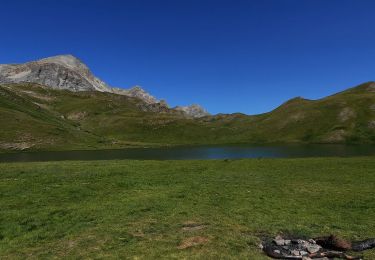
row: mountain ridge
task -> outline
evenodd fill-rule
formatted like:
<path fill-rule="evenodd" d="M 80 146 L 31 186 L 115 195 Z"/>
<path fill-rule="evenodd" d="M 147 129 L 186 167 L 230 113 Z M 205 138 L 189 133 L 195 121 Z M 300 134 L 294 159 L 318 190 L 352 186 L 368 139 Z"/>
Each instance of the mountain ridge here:
<path fill-rule="evenodd" d="M 150 105 L 138 98 L 106 92 L 92 91 L 80 91 L 76 92 L 55 89 L 32 83 L 0 84 L 0 151 L 23 150 L 113 149 L 127 147 L 139 147 L 179 145 L 236 144 L 308 143 L 353 144 L 375 144 L 375 101 L 374 82 L 367 82 L 356 87 L 316 100 L 307 100 L 300 98 L 291 99 L 273 110 L 259 115 L 247 115 L 239 113 L 197 117 L 188 117 L 176 109 L 172 109 L 162 101 Z"/>
<path fill-rule="evenodd" d="M 135 86 L 129 89 L 111 87 L 92 73 L 88 66 L 79 59 L 71 54 L 59 55 L 41 59 L 36 61 L 27 62 L 22 64 L 0 64 L 0 83 L 6 84 L 9 83 L 34 83 L 44 85 L 56 89 L 64 89 L 72 91 L 93 91 L 106 92 L 129 96 L 141 99 L 148 105 L 152 105 L 162 102 L 156 98 L 139 86 Z M 208 112 L 202 108 L 198 108 L 194 105 L 184 107 L 178 110 L 187 116 L 196 117 L 207 116 Z"/>
<path fill-rule="evenodd" d="M 297 97 L 290 99 L 271 111 L 257 115 L 248 115 L 239 113 L 210 115 L 199 105 L 170 107 L 166 101 L 157 99 L 138 86 L 128 89 L 113 88 L 94 76 L 88 67 L 78 59 L 70 55 L 60 55 L 29 63 L 0 65 L 0 151 L 32 149 L 37 150 L 49 150 L 120 148 L 132 146 L 147 146 L 250 143 L 255 144 L 284 143 L 326 143 L 375 144 L 375 82 L 371 81 L 320 99 L 313 100 Z"/>

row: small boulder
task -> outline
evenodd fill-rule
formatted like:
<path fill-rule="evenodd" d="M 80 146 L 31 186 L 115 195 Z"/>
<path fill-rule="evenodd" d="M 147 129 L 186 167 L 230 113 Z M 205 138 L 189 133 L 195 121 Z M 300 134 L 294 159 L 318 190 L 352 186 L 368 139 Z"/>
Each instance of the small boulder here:
<path fill-rule="evenodd" d="M 314 244 L 310 244 L 306 246 L 306 250 L 311 254 L 313 254 L 319 251 L 321 248 L 319 245 Z"/>
<path fill-rule="evenodd" d="M 273 241 L 277 246 L 281 246 L 285 245 L 285 240 L 280 236 L 276 236 L 274 240 Z"/>
<path fill-rule="evenodd" d="M 295 256 L 299 256 L 300 255 L 300 251 L 296 250 L 292 250 L 291 253 L 291 254 Z"/>

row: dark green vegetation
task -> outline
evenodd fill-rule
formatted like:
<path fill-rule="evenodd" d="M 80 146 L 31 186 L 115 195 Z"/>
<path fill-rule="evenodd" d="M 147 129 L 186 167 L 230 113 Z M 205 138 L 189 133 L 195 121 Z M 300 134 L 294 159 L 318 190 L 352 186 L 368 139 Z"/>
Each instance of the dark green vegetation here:
<path fill-rule="evenodd" d="M 213 161 L 113 161 L 29 163 L 10 163 L 0 164 L 0 259 L 11 259 L 63 257 L 72 259 L 82 258 L 111 258 L 138 257 L 142 259 L 169 258 L 193 258 L 210 259 L 225 258 L 264 259 L 257 246 L 262 236 L 273 236 L 282 232 L 310 236 L 324 235 L 332 233 L 351 240 L 363 239 L 375 236 L 374 216 L 375 212 L 374 187 L 375 179 L 375 157 L 362 158 L 277 159 Z M 375 250 L 365 252 L 366 259 L 375 259 Z"/>
<path fill-rule="evenodd" d="M 370 82 L 326 98 L 314 101 L 300 98 L 292 99 L 271 112 L 254 116 L 238 114 L 210 116 L 198 119 L 187 118 L 171 110 L 162 112 L 146 112 L 143 102 L 136 99 L 109 93 L 91 92 L 83 92 L 75 93 L 67 91 L 55 90 L 35 85 L 16 84 L 0 86 L 0 150 L 23 149 L 82 149 L 115 148 L 144 145 L 149 146 L 188 144 L 271 143 L 292 143 L 296 142 L 315 143 L 375 143 L 375 83 Z"/>

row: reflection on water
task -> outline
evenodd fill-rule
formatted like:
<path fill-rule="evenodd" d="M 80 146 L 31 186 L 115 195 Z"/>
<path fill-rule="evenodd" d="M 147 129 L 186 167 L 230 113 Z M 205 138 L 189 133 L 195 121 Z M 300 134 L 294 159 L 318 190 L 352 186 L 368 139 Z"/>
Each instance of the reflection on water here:
<path fill-rule="evenodd" d="M 207 146 L 185 147 L 161 148 L 137 148 L 114 150 L 75 151 L 45 152 L 27 152 L 0 154 L 0 162 L 11 162 L 50 161 L 73 160 L 101 160 L 124 159 L 157 160 L 173 160 L 196 159 L 228 159 L 251 158 L 287 158 L 310 157 L 322 157 L 333 156 L 342 157 L 375 155 L 375 145 L 293 145 L 265 146 L 236 145 L 232 146 Z"/>

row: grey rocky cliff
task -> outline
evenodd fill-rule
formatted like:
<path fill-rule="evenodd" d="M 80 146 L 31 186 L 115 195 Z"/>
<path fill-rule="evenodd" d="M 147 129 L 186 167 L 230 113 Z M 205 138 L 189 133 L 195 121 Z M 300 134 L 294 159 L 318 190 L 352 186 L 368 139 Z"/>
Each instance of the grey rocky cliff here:
<path fill-rule="evenodd" d="M 186 106 L 187 107 L 179 106 L 171 110 L 165 101 L 157 99 L 138 86 L 129 89 L 115 88 L 111 87 L 101 80 L 93 75 L 89 68 L 81 61 L 77 58 L 71 55 L 60 55 L 22 64 L 0 64 L 0 83 L 35 83 L 56 89 L 75 91 L 94 91 L 107 92 L 137 98 L 143 101 L 142 109 L 155 112 L 164 112 L 170 110 L 176 111 L 190 117 L 202 117 L 208 115 L 207 111 L 198 105 Z"/>
<path fill-rule="evenodd" d="M 174 108 L 175 110 L 180 111 L 191 117 L 198 118 L 211 115 L 206 111 L 206 110 L 199 105 L 195 104 L 188 106 L 178 106 Z"/>
<path fill-rule="evenodd" d="M 61 55 L 59 56 L 52 57 L 22 64 L 0 65 L 0 83 L 20 83 L 24 82 L 35 83 L 57 89 L 64 89 L 74 91 L 93 91 L 110 92 L 110 88 L 102 81 L 94 76 L 90 71 L 86 65 L 72 55 Z"/>

